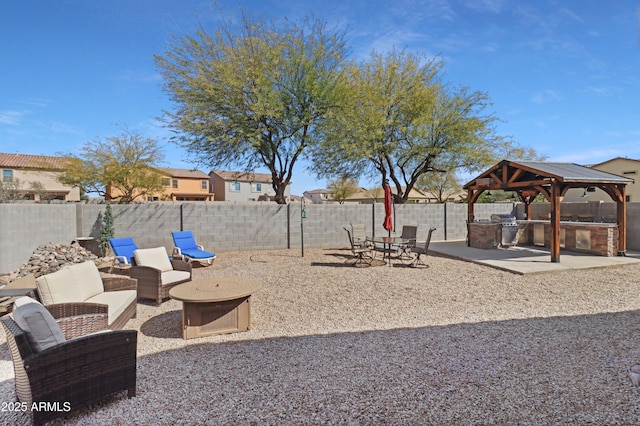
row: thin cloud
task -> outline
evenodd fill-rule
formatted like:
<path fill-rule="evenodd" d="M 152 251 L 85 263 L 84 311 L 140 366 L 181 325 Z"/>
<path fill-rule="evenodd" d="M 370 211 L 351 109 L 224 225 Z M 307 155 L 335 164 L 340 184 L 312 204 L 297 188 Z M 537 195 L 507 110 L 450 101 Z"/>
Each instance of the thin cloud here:
<path fill-rule="evenodd" d="M 562 98 L 556 91 L 552 90 L 545 90 L 545 91 L 535 94 L 531 99 L 532 102 L 536 104 L 544 104 L 544 103 L 560 101 Z"/>
<path fill-rule="evenodd" d="M 488 12 L 496 14 L 501 13 L 506 0 L 471 0 L 464 3 L 467 8 L 481 12 Z"/>
<path fill-rule="evenodd" d="M 8 125 L 13 126 L 17 126 L 21 124 L 22 118 L 26 116 L 30 112 L 26 111 L 4 110 L 6 111 L 0 111 L 0 124 Z"/>
<path fill-rule="evenodd" d="M 25 104 L 31 106 L 39 107 L 43 108 L 49 106 L 50 102 L 50 100 L 41 98 L 27 98 L 20 101 L 21 104 Z"/>

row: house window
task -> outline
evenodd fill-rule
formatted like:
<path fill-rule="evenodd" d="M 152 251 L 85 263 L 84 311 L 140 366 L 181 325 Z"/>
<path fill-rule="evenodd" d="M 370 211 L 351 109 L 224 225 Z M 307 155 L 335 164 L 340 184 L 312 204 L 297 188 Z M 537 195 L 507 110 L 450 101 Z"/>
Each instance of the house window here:
<path fill-rule="evenodd" d="M 201 183 L 201 189 L 204 190 L 208 190 L 208 181 L 206 180 L 202 180 Z"/>
<path fill-rule="evenodd" d="M 166 187 L 172 186 L 171 185 L 171 179 L 169 178 L 162 178 L 162 185 Z"/>
<path fill-rule="evenodd" d="M 13 170 L 3 170 L 2 177 L 3 182 L 13 182 Z"/>
<path fill-rule="evenodd" d="M 159 201 L 159 198 L 156 196 L 148 196 L 147 199 L 147 201 L 151 202 L 154 201 Z"/>
<path fill-rule="evenodd" d="M 172 179 L 172 188 L 178 188 L 178 179 Z"/>
<path fill-rule="evenodd" d="M 262 192 L 261 183 L 254 183 L 253 185 L 252 183 L 252 188 L 253 192 Z"/>
<path fill-rule="evenodd" d="M 236 191 L 234 192 L 240 191 L 240 182 L 230 182 L 230 188 L 229 186 L 230 191 Z"/>

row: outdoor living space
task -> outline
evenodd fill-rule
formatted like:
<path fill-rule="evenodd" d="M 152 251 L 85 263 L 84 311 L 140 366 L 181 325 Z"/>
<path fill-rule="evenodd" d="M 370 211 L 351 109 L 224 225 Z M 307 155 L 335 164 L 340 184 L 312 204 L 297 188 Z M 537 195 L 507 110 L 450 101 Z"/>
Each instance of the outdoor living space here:
<path fill-rule="evenodd" d="M 211 266 L 193 268 L 194 279 L 229 276 L 250 277 L 263 285 L 252 297 L 252 327 L 246 332 L 183 340 L 181 326 L 182 304 L 171 299 L 158 306 L 147 300 L 139 302 L 136 316 L 124 328 L 138 330 L 137 397 L 116 396 L 54 424 L 409 424 L 631 424 L 640 422 L 639 394 L 627 376 L 630 367 L 640 363 L 640 299 L 637 288 L 640 264 L 634 264 L 521 275 L 432 253 L 426 258 L 429 268 L 389 267 L 352 268 L 347 261 L 353 254 L 345 247 L 324 249 L 290 250 L 223 252 Z M 4 335 L 0 337 L 0 401 L 15 401 L 13 370 Z M 25 424 L 24 412 L 8 412 L 1 419 L 8 424 Z"/>

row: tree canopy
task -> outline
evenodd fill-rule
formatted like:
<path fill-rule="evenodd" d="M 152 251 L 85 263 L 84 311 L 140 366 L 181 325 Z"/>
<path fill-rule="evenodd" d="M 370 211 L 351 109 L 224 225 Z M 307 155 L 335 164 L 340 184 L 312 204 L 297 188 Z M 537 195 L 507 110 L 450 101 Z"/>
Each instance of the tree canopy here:
<path fill-rule="evenodd" d="M 58 179 L 63 183 L 80 187 L 85 193 L 92 192 L 105 197 L 109 196 L 121 203 L 129 203 L 139 198 L 162 191 L 162 173 L 155 168 L 164 158 L 164 153 L 155 140 L 143 136 L 136 132 L 126 130 L 122 135 L 89 141 L 80 150 L 80 155 L 71 153 L 63 155 L 76 160 L 70 162 Z"/>
<path fill-rule="evenodd" d="M 381 183 L 388 179 L 396 187 L 395 202 L 404 203 L 410 191 L 424 174 L 462 169 L 470 171 L 478 170 L 494 162 L 499 152 L 511 146 L 511 142 L 496 134 L 494 126 L 497 118 L 484 110 L 490 105 L 487 94 L 465 88 L 455 88 L 442 81 L 442 61 L 429 60 L 396 50 L 386 54 L 373 53 L 371 59 L 360 64 L 352 63 L 348 69 L 345 87 L 349 102 L 343 110 L 332 111 L 331 119 L 323 129 L 323 140 L 314 150 L 313 167 L 319 176 L 338 176 L 346 172 L 380 178 Z"/>
<path fill-rule="evenodd" d="M 176 39 L 163 56 L 157 55 L 155 59 L 164 79 L 164 88 L 176 106 L 173 112 L 165 112 L 166 124 L 176 132 L 174 141 L 183 147 L 201 163 L 211 167 L 236 166 L 250 171 L 257 167 L 265 167 L 271 172 L 276 202 L 285 203 L 284 193 L 293 176 L 293 167 L 315 139 L 316 130 L 331 110 L 341 103 L 342 94 L 340 90 L 341 68 L 346 54 L 342 33 L 328 30 L 323 22 L 306 18 L 299 25 L 286 19 L 278 22 L 259 20 L 254 22 L 244 14 L 237 24 L 226 18 L 213 33 L 201 27 L 194 36 L 187 35 Z"/>
<path fill-rule="evenodd" d="M 339 202 L 339 204 L 343 204 L 346 199 L 353 195 L 357 193 L 359 189 L 357 182 L 353 179 L 347 176 L 343 176 L 339 178 L 332 181 L 328 183 L 328 188 L 333 199 L 334 200 Z"/>

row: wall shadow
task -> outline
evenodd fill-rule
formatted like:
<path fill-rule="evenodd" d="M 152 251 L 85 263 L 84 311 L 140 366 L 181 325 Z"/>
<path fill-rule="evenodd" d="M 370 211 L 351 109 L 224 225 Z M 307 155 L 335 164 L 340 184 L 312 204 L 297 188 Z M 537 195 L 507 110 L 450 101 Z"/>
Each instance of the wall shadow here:
<path fill-rule="evenodd" d="M 281 337 L 272 337 L 233 341 L 234 336 L 189 340 L 165 340 L 176 335 L 174 328 L 151 348 L 158 352 L 138 357 L 138 389 L 136 399 L 116 398 L 70 416 L 66 422 L 93 425 L 111 417 L 136 423 L 173 424 L 483 424 L 634 424 L 640 421 L 640 397 L 626 376 L 628 368 L 640 361 L 640 349 L 636 339 L 640 326 L 640 312 L 629 311 L 578 316 L 522 319 L 489 322 Z M 161 315 L 156 324 L 145 323 L 140 330 L 170 322 L 179 323 L 178 311 Z M 13 400 L 12 379 L 0 383 L 0 400 Z M 168 343 L 178 347 L 163 350 Z"/>

